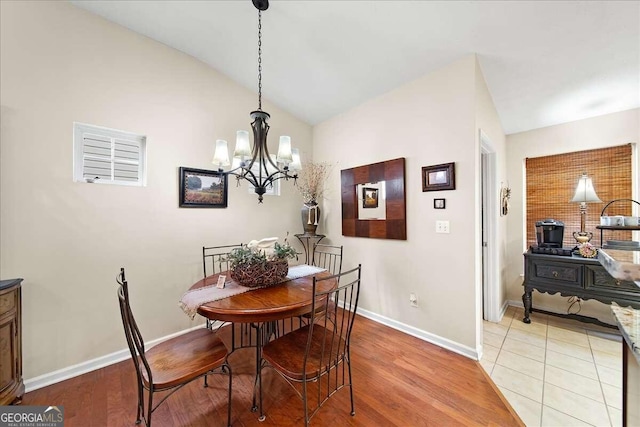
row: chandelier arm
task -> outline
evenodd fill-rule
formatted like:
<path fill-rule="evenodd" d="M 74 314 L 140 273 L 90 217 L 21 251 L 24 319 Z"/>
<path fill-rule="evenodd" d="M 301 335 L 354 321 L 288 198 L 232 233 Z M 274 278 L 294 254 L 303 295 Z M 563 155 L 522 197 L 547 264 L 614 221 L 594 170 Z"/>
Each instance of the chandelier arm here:
<path fill-rule="evenodd" d="M 267 162 L 272 163 L 268 149 L 267 142 L 268 132 L 270 128 L 268 122 L 269 114 L 262 111 L 253 111 L 250 116 L 255 120 L 251 123 L 254 137 L 254 142 L 252 154 L 252 167 L 256 160 L 259 164 L 258 175 L 258 180 L 262 181 L 263 173 L 268 174 Z M 275 169 L 279 170 L 276 164 Z"/>
<path fill-rule="evenodd" d="M 244 168 L 239 167 L 230 171 L 222 172 L 229 175 L 233 175 L 249 182 L 255 187 L 263 187 L 281 179 L 286 179 L 284 180 L 292 179 L 297 180 L 298 176 L 297 174 L 289 174 L 289 171 L 278 170 L 270 174 L 265 176 L 263 180 L 261 176 L 256 176 L 252 171 Z M 239 169 L 243 169 L 244 173 L 235 172 Z"/>
<path fill-rule="evenodd" d="M 293 175 L 291 175 L 286 171 L 277 171 L 269 175 L 265 181 L 274 182 L 281 179 L 286 179 L 284 180 L 293 179 L 297 179 L 297 174 Z"/>
<path fill-rule="evenodd" d="M 245 173 L 245 179 L 251 183 L 254 187 L 258 187 L 260 183 L 254 172 L 249 169 L 247 169 Z M 250 175 L 251 179 L 246 177 Z"/>
<path fill-rule="evenodd" d="M 274 172 L 263 177 L 260 175 L 256 176 L 252 171 L 247 171 L 252 175 L 252 180 L 246 179 L 251 182 L 254 187 L 265 187 L 280 179 L 287 179 L 295 177 L 287 173 L 280 170 Z"/>
<path fill-rule="evenodd" d="M 256 155 L 254 154 L 250 160 L 241 162 L 241 164 L 237 167 L 226 172 L 224 173 L 230 173 L 236 176 L 240 176 L 240 174 L 236 173 L 235 172 L 241 169 L 248 171 L 241 175 L 243 175 L 250 171 L 256 161 Z"/>
<path fill-rule="evenodd" d="M 288 167 L 285 166 L 285 168 L 281 169 L 278 166 L 276 162 L 275 163 L 269 154 L 265 143 L 265 151 L 267 151 L 265 159 L 278 171 L 288 171 Z"/>
<path fill-rule="evenodd" d="M 224 172 L 224 173 L 229 175 L 233 175 L 240 179 L 243 179 L 247 181 L 252 185 L 257 188 L 259 185 L 258 181 L 253 173 L 249 170 L 240 167 L 238 168 Z M 241 173 L 236 172 L 238 169 L 242 169 L 245 172 Z"/>

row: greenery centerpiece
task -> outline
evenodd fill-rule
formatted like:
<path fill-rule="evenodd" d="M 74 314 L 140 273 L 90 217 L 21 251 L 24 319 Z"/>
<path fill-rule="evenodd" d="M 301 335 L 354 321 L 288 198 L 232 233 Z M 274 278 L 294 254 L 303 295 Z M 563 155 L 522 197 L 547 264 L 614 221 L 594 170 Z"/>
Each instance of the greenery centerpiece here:
<path fill-rule="evenodd" d="M 297 253 L 293 247 L 292 248 L 285 237 L 284 244 L 277 243 L 277 238 L 267 238 L 259 241 L 252 240 L 249 244 L 236 248 L 232 249 L 227 258 L 230 264 L 231 277 L 240 284 L 247 287 L 270 286 L 281 282 L 286 276 L 288 272 L 288 259 L 297 258 Z"/>
<path fill-rule="evenodd" d="M 330 165 L 324 162 L 319 163 L 305 162 L 299 174 L 296 184 L 303 198 L 303 206 L 301 210 L 301 218 L 304 230 L 304 234 L 315 235 L 320 215 L 320 211 L 318 203 L 324 191 L 324 184 L 329 175 Z"/>

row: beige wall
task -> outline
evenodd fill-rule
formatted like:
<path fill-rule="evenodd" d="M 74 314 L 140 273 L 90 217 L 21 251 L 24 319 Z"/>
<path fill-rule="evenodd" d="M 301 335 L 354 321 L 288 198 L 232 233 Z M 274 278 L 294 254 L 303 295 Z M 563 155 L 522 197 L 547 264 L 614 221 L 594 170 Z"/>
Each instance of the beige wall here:
<path fill-rule="evenodd" d="M 321 205 L 326 213 L 324 230 L 336 242 L 343 244 L 348 267 L 359 262 L 363 264 L 363 287 L 361 308 L 468 347 L 476 349 L 478 310 L 476 297 L 478 270 L 477 230 L 479 219 L 478 195 L 479 159 L 476 114 L 488 106 L 485 89 L 478 92 L 483 99 L 476 102 L 476 58 L 472 55 L 398 88 L 314 127 L 314 160 L 330 160 L 339 157 L 335 169 L 340 170 L 401 157 L 406 157 L 407 241 L 400 241 L 345 237 L 341 236 L 340 176 L 333 174 L 330 187 L 335 190 L 327 193 Z M 456 187 L 454 191 L 422 192 L 421 167 L 455 161 Z M 501 130 L 494 133 L 495 113 L 489 112 L 479 119 L 479 124 L 486 125 L 498 144 L 502 144 Z M 451 234 L 435 234 L 435 220 L 449 220 Z M 433 210 L 433 198 L 446 198 L 446 210 Z M 411 308 L 409 301 L 409 293 L 417 293 L 419 308 Z"/>
<path fill-rule="evenodd" d="M 235 139 L 235 129 L 249 129 L 249 114 L 258 103 L 254 91 L 246 90 L 193 58 L 62 2 L 1 2 L 0 38 L 1 138 L 0 153 L 0 278 L 24 277 L 24 377 L 30 378 L 126 348 L 118 312 L 114 280 L 120 266 L 127 267 L 135 313 L 147 341 L 196 325 L 176 306 L 181 294 L 201 276 L 201 247 L 300 232 L 300 197 L 290 182 L 282 184 L 282 197 L 266 197 L 264 205 L 257 205 L 257 198 L 231 180 L 228 209 L 178 209 L 178 166 L 210 169 L 215 138 Z M 74 183 L 72 179 L 72 125 L 76 121 L 140 133 L 147 136 L 148 185 L 144 188 Z M 289 134 L 307 160 L 311 154 L 311 127 L 267 103 L 264 108 L 272 114 L 270 143 L 276 143 L 279 134 Z"/>
<path fill-rule="evenodd" d="M 200 247 L 204 244 L 229 243 L 299 231 L 300 198 L 289 182 L 282 185 L 282 196 L 258 206 L 255 197 L 231 183 L 228 210 L 184 209 L 177 208 L 177 167 L 210 168 L 215 138 L 233 140 L 236 129 L 249 129 L 249 112 L 255 108 L 256 95 L 190 57 L 62 2 L 2 2 L 1 6 L 0 251 L 0 277 L 24 277 L 24 321 L 25 377 L 30 378 L 125 348 L 116 303 L 114 278 L 120 265 L 127 268 L 135 311 L 148 341 L 195 325 L 176 306 L 180 296 L 201 274 Z M 265 109 L 272 114 L 271 143 L 282 133 L 290 134 L 303 155 L 335 164 L 322 205 L 323 218 L 319 231 L 345 246 L 345 269 L 361 262 L 364 268 L 363 309 L 474 350 L 480 345 L 481 292 L 480 271 L 480 167 L 479 128 L 489 137 L 496 154 L 496 185 L 512 178 L 506 176 L 505 138 L 475 55 L 471 55 L 319 125 L 312 130 L 309 126 L 267 103 Z M 408 241 L 342 238 L 339 170 L 405 156 Z M 72 182 L 72 123 L 76 121 L 141 133 L 148 136 L 148 186 L 143 188 L 83 184 Z M 421 166 L 456 161 L 456 191 L 421 192 Z M 507 296 L 503 280 L 510 262 L 505 230 L 507 218 L 497 218 L 497 231 L 499 303 Z M 450 220 L 451 234 L 435 234 L 435 220 Z M 447 210 L 433 210 L 433 198 L 447 198 Z M 409 293 L 417 293 L 419 308 L 410 308 Z"/>
<path fill-rule="evenodd" d="M 506 279 L 508 298 L 513 301 L 521 301 L 523 265 L 522 253 L 526 250 L 525 243 L 524 208 L 525 203 L 524 162 L 527 157 L 536 157 L 632 143 L 637 143 L 640 139 L 640 108 L 530 131 L 507 136 L 507 153 L 508 177 L 512 190 L 512 198 L 511 211 L 508 216 L 507 268 Z M 533 296 L 534 307 L 543 308 L 560 313 L 565 313 L 568 307 L 567 298 L 556 295 L 540 294 L 536 292 Z M 584 301 L 581 314 L 597 317 L 610 323 L 615 323 L 607 305 L 592 301 Z M 634 166 L 637 180 L 638 165 L 636 160 Z M 636 188 L 634 199 L 638 200 L 638 192 Z"/>

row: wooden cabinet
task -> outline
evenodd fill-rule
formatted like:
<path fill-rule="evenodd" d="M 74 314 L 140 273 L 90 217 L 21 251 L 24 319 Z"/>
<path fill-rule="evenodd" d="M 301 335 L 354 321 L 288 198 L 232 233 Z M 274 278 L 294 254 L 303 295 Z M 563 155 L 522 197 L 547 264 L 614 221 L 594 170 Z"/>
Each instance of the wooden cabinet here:
<path fill-rule="evenodd" d="M 575 296 L 585 300 L 594 299 L 607 304 L 615 302 L 624 307 L 640 308 L 640 288 L 635 283 L 613 278 L 601 265 L 597 259 L 591 259 L 578 256 L 563 256 L 531 253 L 527 251 L 524 255 L 525 263 L 525 279 L 523 284 L 525 291 L 522 298 L 525 310 L 524 323 L 530 323 L 530 312 L 536 311 L 554 315 L 559 315 L 597 324 L 603 324 L 599 320 L 589 317 L 573 314 L 562 315 L 532 308 L 532 290 L 553 294 L 559 293 L 563 296 Z"/>
<path fill-rule="evenodd" d="M 21 285 L 22 279 L 0 280 L 0 405 L 17 404 L 21 402 L 25 390 L 22 376 L 21 327 Z"/>

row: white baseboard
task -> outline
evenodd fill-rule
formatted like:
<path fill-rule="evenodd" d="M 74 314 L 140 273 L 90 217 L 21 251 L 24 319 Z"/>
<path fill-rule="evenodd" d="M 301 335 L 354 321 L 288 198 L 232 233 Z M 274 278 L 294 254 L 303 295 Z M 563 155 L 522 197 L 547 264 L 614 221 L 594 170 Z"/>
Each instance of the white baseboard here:
<path fill-rule="evenodd" d="M 499 317 L 501 321 L 507 309 L 511 304 L 510 301 L 505 301 L 501 307 Z"/>
<path fill-rule="evenodd" d="M 90 360 L 55 371 L 25 380 L 25 392 L 29 392 L 47 386 L 96 370 L 131 358 L 131 355 L 128 348 Z M 159 338 L 145 343 L 149 347 L 196 329 L 204 328 L 204 323 L 200 325 Z"/>
<path fill-rule="evenodd" d="M 509 300 L 506 302 L 507 306 L 521 307 L 523 308 L 524 306 L 522 300 Z"/>
<path fill-rule="evenodd" d="M 479 360 L 479 354 L 475 349 L 462 345 L 458 343 L 411 326 L 372 312 L 364 309 L 358 308 L 358 314 L 362 315 L 362 316 L 387 326 L 436 345 L 474 360 Z"/>
<path fill-rule="evenodd" d="M 28 392 L 60 382 L 131 358 L 129 348 L 125 349 L 74 365 L 29 379 L 24 379 L 25 391 Z M 479 355 L 476 350 L 447 339 L 366 310 L 359 309 L 358 314 L 384 325 L 457 353 L 474 360 L 479 360 Z M 191 328 L 168 335 L 146 343 L 149 347 L 196 329 L 203 328 L 204 323 Z M 217 321 L 214 325 L 214 329 L 223 324 Z"/>

